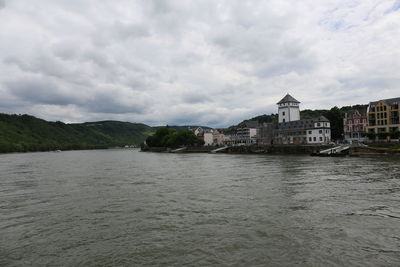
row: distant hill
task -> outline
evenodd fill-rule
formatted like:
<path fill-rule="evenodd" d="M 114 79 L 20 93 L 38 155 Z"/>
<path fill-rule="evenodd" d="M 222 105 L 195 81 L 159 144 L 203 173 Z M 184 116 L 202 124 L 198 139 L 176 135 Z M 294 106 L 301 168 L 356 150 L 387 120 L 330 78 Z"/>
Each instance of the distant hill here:
<path fill-rule="evenodd" d="M 62 122 L 51 122 L 28 115 L 9 115 L 0 113 L 0 152 L 15 152 L 60 150 L 83 149 L 105 148 L 128 145 L 138 145 L 145 140 L 148 135 L 155 131 L 152 127 L 144 124 L 114 121 L 104 121 L 73 124 L 66 124 Z"/>
<path fill-rule="evenodd" d="M 212 129 L 209 127 L 205 126 L 189 125 L 180 126 L 176 125 L 169 125 L 165 126 L 157 126 L 153 127 L 154 131 L 155 131 L 160 128 L 163 127 L 167 127 L 177 130 L 175 131 L 184 130 L 191 129 L 195 129 L 199 127 L 203 128 L 204 129 Z"/>

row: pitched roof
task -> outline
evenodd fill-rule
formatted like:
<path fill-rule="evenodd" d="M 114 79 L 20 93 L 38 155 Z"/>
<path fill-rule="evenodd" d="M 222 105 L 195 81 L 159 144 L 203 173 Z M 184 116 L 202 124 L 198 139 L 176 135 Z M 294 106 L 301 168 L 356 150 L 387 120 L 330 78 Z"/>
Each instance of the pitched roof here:
<path fill-rule="evenodd" d="M 322 116 L 320 116 L 320 117 L 312 119 L 304 119 L 295 121 L 285 122 L 280 123 L 276 124 L 276 129 L 282 130 L 287 129 L 313 129 L 315 128 L 314 125 L 315 122 L 330 122 L 326 117 Z"/>
<path fill-rule="evenodd" d="M 367 115 L 367 110 L 365 109 L 355 109 L 348 111 L 346 114 L 346 118 L 354 117 L 356 115 L 362 117 L 366 117 Z"/>
<path fill-rule="evenodd" d="M 284 98 L 277 103 L 278 104 L 280 104 L 290 102 L 299 103 L 301 103 L 290 95 L 288 93 Z"/>
<path fill-rule="evenodd" d="M 396 104 L 400 104 L 400 97 L 396 97 L 398 98 L 393 98 L 380 100 L 378 101 L 370 102 L 370 106 L 374 106 L 378 104 L 380 101 L 384 101 L 386 104 L 391 105 Z"/>
<path fill-rule="evenodd" d="M 321 116 L 316 119 L 316 120 L 322 122 L 320 121 L 326 122 L 330 122 L 325 116 Z"/>
<path fill-rule="evenodd" d="M 238 128 L 257 128 L 259 125 L 258 121 L 247 120 L 245 121 L 241 122 L 243 123 L 238 124 Z"/>

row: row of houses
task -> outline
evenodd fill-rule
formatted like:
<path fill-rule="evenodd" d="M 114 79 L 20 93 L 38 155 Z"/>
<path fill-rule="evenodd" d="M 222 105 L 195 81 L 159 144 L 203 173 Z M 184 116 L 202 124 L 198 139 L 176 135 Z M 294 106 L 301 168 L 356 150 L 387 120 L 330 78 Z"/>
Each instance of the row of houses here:
<path fill-rule="evenodd" d="M 369 139 L 376 140 L 383 139 L 387 140 L 394 139 L 398 139 L 398 133 L 400 130 L 400 98 L 392 98 L 371 102 L 369 103 L 367 109 L 353 110 L 345 114 L 344 123 L 343 121 L 345 140 L 351 142 L 356 141 L 360 142 Z"/>
<path fill-rule="evenodd" d="M 278 123 L 265 123 L 261 124 L 256 121 L 244 121 L 235 127 L 227 129 L 208 129 L 198 128 L 193 130 L 198 137 L 203 139 L 206 145 L 241 144 L 245 145 L 256 144 L 327 144 L 331 142 L 331 132 L 329 120 L 322 116 L 314 119 L 300 119 L 300 102 L 288 94 L 284 98 L 277 103 L 278 107 Z"/>
<path fill-rule="evenodd" d="M 331 137 L 331 125 L 329 120 L 323 116 L 311 119 L 300 119 L 300 102 L 288 94 L 277 103 L 278 107 L 278 123 L 259 123 L 256 121 L 245 121 L 236 126 L 225 129 L 220 129 L 200 128 L 192 129 L 199 138 L 203 139 L 206 146 L 231 144 L 236 145 L 245 145 L 258 144 L 262 145 L 277 144 L 328 144 L 332 142 Z M 373 139 L 372 140 L 385 138 L 390 140 L 391 133 L 400 132 L 400 98 L 393 98 L 370 102 L 366 109 L 353 110 L 346 113 L 343 120 L 344 130 L 344 139 L 350 142 L 356 141 L 360 142 Z"/>

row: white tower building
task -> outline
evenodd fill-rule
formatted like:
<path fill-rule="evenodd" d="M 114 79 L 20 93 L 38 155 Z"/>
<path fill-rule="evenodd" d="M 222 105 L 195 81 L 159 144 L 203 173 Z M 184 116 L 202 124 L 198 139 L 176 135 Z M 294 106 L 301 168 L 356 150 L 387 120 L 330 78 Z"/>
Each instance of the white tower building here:
<path fill-rule="evenodd" d="M 277 103 L 278 107 L 279 121 L 279 123 L 286 122 L 295 121 L 300 120 L 300 114 L 299 105 L 301 103 L 288 94 L 284 97 L 284 98 Z"/>

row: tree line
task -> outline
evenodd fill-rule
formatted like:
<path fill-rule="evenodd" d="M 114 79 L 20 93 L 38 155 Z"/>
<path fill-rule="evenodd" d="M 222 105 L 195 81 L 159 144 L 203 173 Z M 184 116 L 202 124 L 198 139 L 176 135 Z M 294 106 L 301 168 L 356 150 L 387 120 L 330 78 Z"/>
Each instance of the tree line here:
<path fill-rule="evenodd" d="M 167 127 L 160 127 L 155 133 L 154 135 L 151 135 L 146 138 L 146 146 L 144 143 L 142 146 L 142 150 L 146 150 L 149 147 L 164 147 L 175 148 L 181 146 L 190 146 L 203 145 L 204 141 L 196 136 L 192 131 L 185 129 L 178 130 L 178 131 L 173 128 Z"/>

